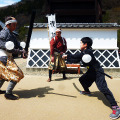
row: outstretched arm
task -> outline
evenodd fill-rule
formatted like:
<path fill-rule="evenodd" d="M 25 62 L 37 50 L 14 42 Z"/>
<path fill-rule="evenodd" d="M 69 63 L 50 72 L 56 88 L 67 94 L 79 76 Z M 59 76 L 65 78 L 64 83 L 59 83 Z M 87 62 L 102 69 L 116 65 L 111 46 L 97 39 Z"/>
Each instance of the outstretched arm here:
<path fill-rule="evenodd" d="M 78 53 L 76 54 L 72 55 L 74 54 L 69 54 L 67 55 L 67 59 L 77 59 L 81 60 L 82 59 L 83 53 Z"/>
<path fill-rule="evenodd" d="M 77 53 L 79 54 L 71 55 L 73 54 L 63 55 L 63 59 L 67 59 L 68 62 L 73 63 L 77 63 L 81 61 L 83 54 L 81 53 Z"/>

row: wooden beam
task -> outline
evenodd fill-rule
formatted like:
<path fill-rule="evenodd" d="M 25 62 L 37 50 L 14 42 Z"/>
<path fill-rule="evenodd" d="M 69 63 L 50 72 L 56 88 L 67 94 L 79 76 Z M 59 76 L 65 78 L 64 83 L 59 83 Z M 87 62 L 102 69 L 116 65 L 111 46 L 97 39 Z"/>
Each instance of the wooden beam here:
<path fill-rule="evenodd" d="M 59 14 L 66 15 L 95 15 L 96 14 L 95 10 L 91 9 L 87 9 L 89 10 L 85 9 L 84 10 L 82 9 L 83 10 L 77 9 L 72 9 L 68 10 L 63 9 L 59 10 L 54 10 L 54 13 L 58 14 L 61 15 Z"/>
<path fill-rule="evenodd" d="M 90 1 L 96 1 L 94 0 L 49 0 L 49 2 L 63 2 L 61 3 L 68 2 L 82 2 L 85 1 L 83 2 Z"/>
<path fill-rule="evenodd" d="M 80 64 L 66 64 L 67 67 L 77 67 L 78 69 L 78 74 L 80 74 Z"/>

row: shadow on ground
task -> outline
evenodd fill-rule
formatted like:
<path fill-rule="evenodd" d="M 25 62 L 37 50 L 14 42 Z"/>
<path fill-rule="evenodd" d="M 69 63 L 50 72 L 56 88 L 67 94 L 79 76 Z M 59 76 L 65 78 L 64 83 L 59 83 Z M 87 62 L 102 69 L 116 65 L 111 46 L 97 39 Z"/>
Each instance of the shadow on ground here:
<path fill-rule="evenodd" d="M 107 106 L 111 108 L 111 107 L 108 101 L 103 94 L 99 91 L 96 91 L 91 93 L 92 95 L 88 97 L 97 97 L 98 99 L 99 100 L 100 100 Z M 78 92 L 82 91 L 77 87 L 75 83 L 73 83 L 73 85 Z"/>
<path fill-rule="evenodd" d="M 68 97 L 77 98 L 77 96 L 68 95 L 64 94 L 56 93 L 50 92 L 47 94 L 51 94 L 58 95 Z"/>
<path fill-rule="evenodd" d="M 19 90 L 13 92 L 21 97 L 19 98 L 26 98 L 39 97 L 45 97 L 45 94 L 48 94 L 50 90 L 51 91 L 55 89 L 49 87 L 48 85 L 47 87 L 39 88 L 27 90 L 21 90 L 17 91 Z"/>
<path fill-rule="evenodd" d="M 48 85 L 47 87 L 32 89 L 28 90 L 24 90 L 14 91 L 15 94 L 19 95 L 20 98 L 26 98 L 39 97 L 45 97 L 46 94 L 51 94 L 58 95 L 66 97 L 71 97 L 76 98 L 76 96 L 69 95 L 57 93 L 49 92 L 55 89 L 49 87 Z"/>
<path fill-rule="evenodd" d="M 55 81 L 62 81 L 67 80 L 71 80 L 75 78 L 80 78 L 78 77 L 67 77 L 67 79 L 60 78 L 52 80 Z"/>

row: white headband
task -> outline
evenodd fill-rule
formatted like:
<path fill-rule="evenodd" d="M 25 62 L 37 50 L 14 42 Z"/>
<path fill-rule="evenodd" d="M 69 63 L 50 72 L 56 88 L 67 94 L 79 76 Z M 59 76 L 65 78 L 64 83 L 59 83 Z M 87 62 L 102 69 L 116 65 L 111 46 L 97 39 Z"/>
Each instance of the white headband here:
<path fill-rule="evenodd" d="M 5 24 L 5 26 L 11 23 L 17 23 L 17 20 L 8 20 Z"/>
<path fill-rule="evenodd" d="M 61 30 L 60 29 L 56 29 L 56 33 L 57 31 L 61 32 Z"/>

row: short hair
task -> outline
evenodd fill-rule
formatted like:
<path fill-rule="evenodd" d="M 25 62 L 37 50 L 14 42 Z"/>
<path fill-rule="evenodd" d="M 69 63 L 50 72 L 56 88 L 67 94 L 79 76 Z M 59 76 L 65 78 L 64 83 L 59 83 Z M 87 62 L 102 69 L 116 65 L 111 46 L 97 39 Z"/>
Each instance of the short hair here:
<path fill-rule="evenodd" d="M 15 17 L 9 16 L 5 18 L 5 22 L 6 22 L 13 19 Z M 7 24 L 10 25 L 12 23 Z"/>
<path fill-rule="evenodd" d="M 9 16 L 5 18 L 5 22 L 9 21 L 7 20 L 12 20 L 14 18 L 11 16 Z"/>
<path fill-rule="evenodd" d="M 93 41 L 90 37 L 84 37 L 80 40 L 85 44 L 87 43 L 87 48 L 92 48 L 91 45 L 92 47 Z"/>

